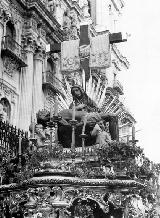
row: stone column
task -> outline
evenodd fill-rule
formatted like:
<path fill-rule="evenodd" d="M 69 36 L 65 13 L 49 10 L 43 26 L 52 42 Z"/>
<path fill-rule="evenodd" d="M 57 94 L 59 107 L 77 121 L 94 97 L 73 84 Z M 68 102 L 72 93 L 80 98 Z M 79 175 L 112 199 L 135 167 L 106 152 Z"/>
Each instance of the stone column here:
<path fill-rule="evenodd" d="M 20 77 L 20 93 L 19 112 L 19 123 L 18 127 L 19 127 L 25 130 L 28 130 L 31 122 L 32 104 L 33 98 L 32 100 L 33 88 L 33 61 L 34 45 L 34 41 L 31 36 L 30 38 L 24 38 L 25 47 L 24 45 L 24 47 L 26 51 L 26 62 L 28 66 L 22 69 Z"/>
<path fill-rule="evenodd" d="M 2 42 L 2 40 L 4 28 L 4 20 L 3 13 L 3 9 L 0 8 L 0 79 L 2 76 L 2 65 L 1 52 L 2 46 L 1 48 Z"/>
<path fill-rule="evenodd" d="M 34 55 L 34 69 L 33 86 L 33 111 L 34 117 L 36 117 L 36 113 L 40 110 L 43 109 L 43 99 L 42 84 L 42 80 L 43 64 L 43 53 L 42 48 L 39 47 L 36 51 Z"/>

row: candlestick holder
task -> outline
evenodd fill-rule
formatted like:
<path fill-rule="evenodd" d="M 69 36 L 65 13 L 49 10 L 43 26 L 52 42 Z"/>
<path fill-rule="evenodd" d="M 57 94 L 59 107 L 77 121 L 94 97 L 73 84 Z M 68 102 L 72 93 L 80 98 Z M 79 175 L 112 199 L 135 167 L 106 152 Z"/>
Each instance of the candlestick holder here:
<path fill-rule="evenodd" d="M 82 134 L 79 136 L 82 140 L 82 161 L 85 161 L 85 140 L 87 137 L 87 136 L 83 131 Z"/>
<path fill-rule="evenodd" d="M 35 130 L 36 124 L 34 119 L 34 123 L 32 120 L 30 127 L 31 127 L 31 136 L 30 136 L 29 140 L 30 142 L 31 140 L 32 146 L 36 146 L 37 140 L 35 137 Z"/>
<path fill-rule="evenodd" d="M 28 139 L 32 142 L 32 145 L 36 145 L 37 139 L 34 137 L 32 137 Z"/>
<path fill-rule="evenodd" d="M 52 117 L 51 118 L 49 122 L 47 122 L 47 126 L 51 128 L 55 127 L 55 124 L 59 125 L 58 124 L 58 122 L 63 118 L 61 116 L 55 115 Z"/>
<path fill-rule="evenodd" d="M 73 119 L 69 121 L 69 122 L 72 127 L 76 127 L 76 126 L 78 122 L 79 121 Z"/>
<path fill-rule="evenodd" d="M 136 144 L 139 140 L 134 139 L 133 141 L 133 139 L 128 141 L 131 142 L 132 146 L 135 146 Z"/>
<path fill-rule="evenodd" d="M 71 150 L 71 154 L 72 162 L 75 162 L 75 153 L 76 155 L 75 150 L 75 128 L 78 122 L 77 120 L 73 119 L 69 121 L 69 122 L 72 127 L 72 137 Z"/>
<path fill-rule="evenodd" d="M 22 155 L 22 138 L 21 131 L 19 135 L 19 140 L 18 153 L 18 159 L 19 159 L 18 163 L 18 167 L 21 173 L 21 169 Z"/>
<path fill-rule="evenodd" d="M 50 148 L 52 151 L 52 140 L 53 126 L 55 129 L 55 142 L 57 146 L 58 144 L 58 132 L 57 134 L 58 128 L 58 123 L 62 118 L 62 117 L 57 115 L 53 115 L 53 118 L 52 116 L 50 120 L 47 124 L 47 125 L 50 129 Z"/>
<path fill-rule="evenodd" d="M 20 154 L 19 153 L 18 158 L 19 159 L 18 166 L 19 171 L 21 174 L 22 166 L 22 155 Z"/>

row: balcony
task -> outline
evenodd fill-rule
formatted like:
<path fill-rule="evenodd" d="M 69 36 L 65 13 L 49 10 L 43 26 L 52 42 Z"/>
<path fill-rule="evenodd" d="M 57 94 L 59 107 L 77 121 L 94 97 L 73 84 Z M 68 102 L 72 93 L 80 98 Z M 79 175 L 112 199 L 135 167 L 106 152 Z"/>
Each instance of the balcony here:
<path fill-rule="evenodd" d="M 8 56 L 16 60 L 19 65 L 19 67 L 25 67 L 28 65 L 25 62 L 26 57 L 26 53 L 22 48 L 12 37 L 8 36 L 4 36 L 2 40 L 2 52 L 1 50 L 2 57 L 4 56 Z"/>
<path fill-rule="evenodd" d="M 121 95 L 125 94 L 123 92 L 123 87 L 119 81 L 117 80 L 115 80 L 113 86 L 114 89 Z"/>
<path fill-rule="evenodd" d="M 43 82 L 43 87 L 49 88 L 53 90 L 53 91 L 62 95 L 63 95 L 62 91 L 62 87 L 64 87 L 64 84 L 52 73 L 54 72 L 49 71 L 45 71 L 44 73 L 43 71 L 42 84 Z"/>

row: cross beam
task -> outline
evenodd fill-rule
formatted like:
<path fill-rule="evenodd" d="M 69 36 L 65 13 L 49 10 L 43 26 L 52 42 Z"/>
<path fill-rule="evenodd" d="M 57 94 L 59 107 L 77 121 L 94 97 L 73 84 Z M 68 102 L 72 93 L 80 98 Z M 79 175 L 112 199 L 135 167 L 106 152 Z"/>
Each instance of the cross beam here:
<path fill-rule="evenodd" d="M 81 25 L 80 28 L 80 49 L 81 47 L 82 46 L 87 47 L 90 43 L 90 29 L 89 25 Z M 88 81 L 90 77 L 90 73 L 89 60 L 88 58 L 82 58 L 81 61 L 81 66 L 83 69 L 85 73 L 85 80 Z M 120 31 L 119 33 L 115 33 L 109 34 L 109 38 L 110 44 L 124 42 L 122 41 L 127 41 L 122 39 L 122 34 Z M 61 43 L 50 44 L 50 53 L 56 53 L 61 52 Z"/>
<path fill-rule="evenodd" d="M 127 41 L 126 39 L 122 39 L 122 34 L 120 31 L 119 33 L 115 33 L 109 34 L 109 38 L 110 44 L 123 42 Z M 53 43 L 55 44 L 51 44 L 50 47 L 50 52 L 52 53 L 56 53 L 61 52 L 61 43 Z M 83 45 L 83 42 L 82 43 Z"/>

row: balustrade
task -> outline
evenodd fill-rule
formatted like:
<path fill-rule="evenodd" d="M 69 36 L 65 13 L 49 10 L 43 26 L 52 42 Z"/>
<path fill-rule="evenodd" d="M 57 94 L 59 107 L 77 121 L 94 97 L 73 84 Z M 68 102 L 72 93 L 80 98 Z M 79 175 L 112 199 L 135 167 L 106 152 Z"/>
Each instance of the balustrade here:
<path fill-rule="evenodd" d="M 43 80 L 43 85 L 48 85 L 56 91 L 58 91 L 61 95 L 62 93 L 62 88 L 65 88 L 63 83 L 53 74 L 54 73 L 50 71 L 46 71 L 44 72 L 43 73 L 43 78 L 42 82 Z"/>
<path fill-rule="evenodd" d="M 20 67 L 26 67 L 27 65 L 25 63 L 26 56 L 26 52 L 23 50 L 22 46 L 19 45 L 13 38 L 8 35 L 9 36 L 4 36 L 2 40 L 2 57 L 3 55 L 6 56 L 10 56 L 17 60 L 17 61 L 20 65 Z"/>

